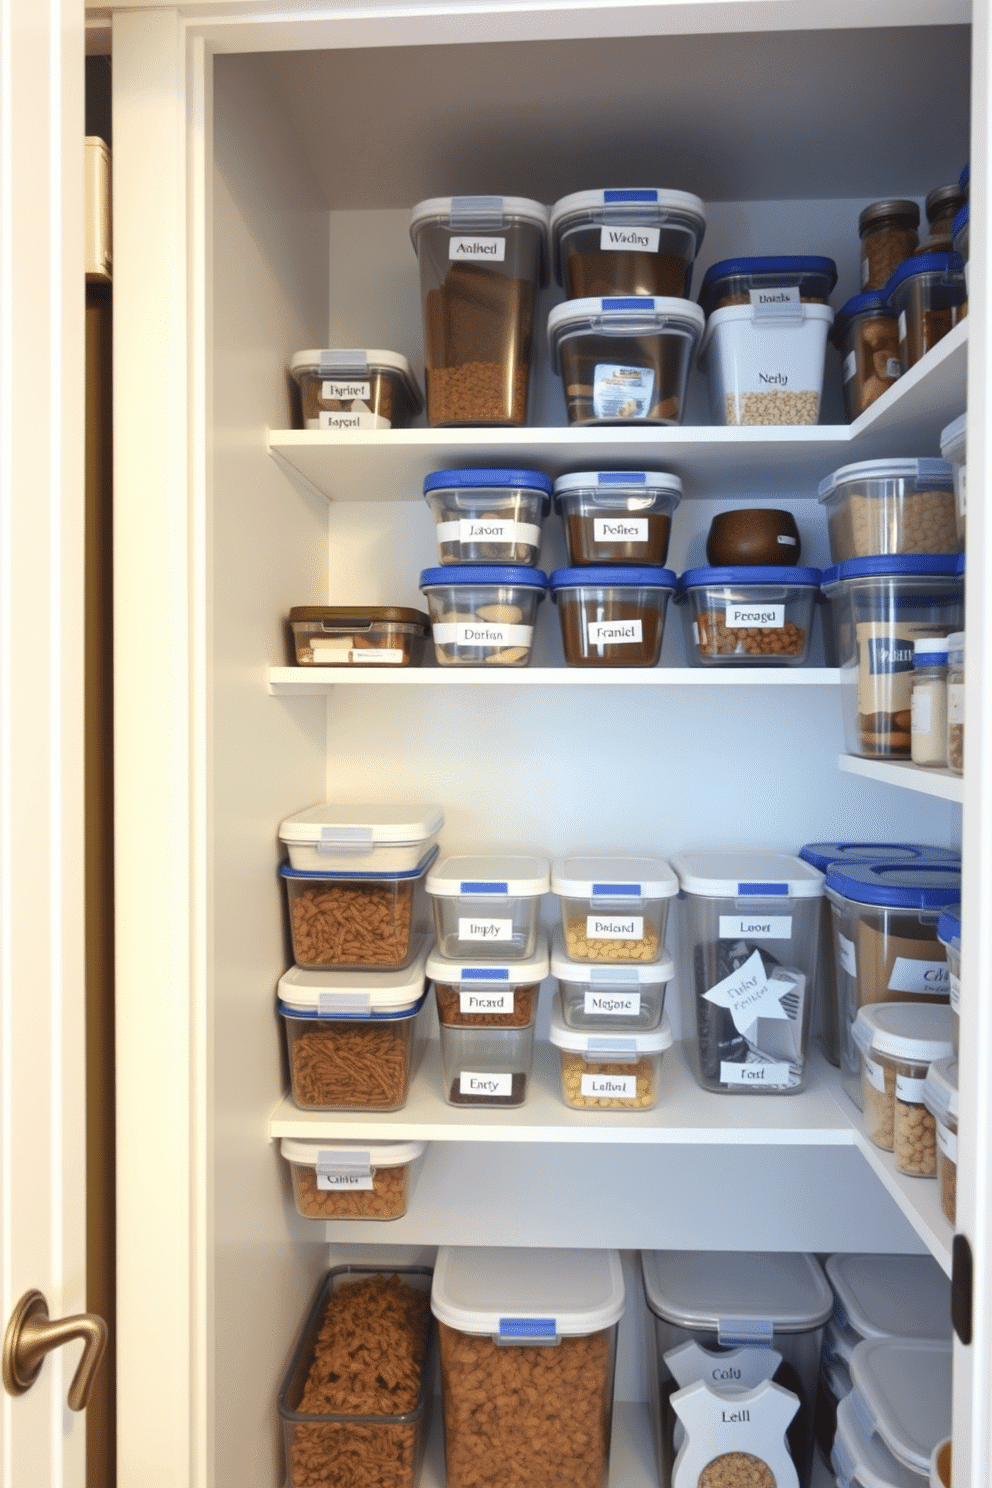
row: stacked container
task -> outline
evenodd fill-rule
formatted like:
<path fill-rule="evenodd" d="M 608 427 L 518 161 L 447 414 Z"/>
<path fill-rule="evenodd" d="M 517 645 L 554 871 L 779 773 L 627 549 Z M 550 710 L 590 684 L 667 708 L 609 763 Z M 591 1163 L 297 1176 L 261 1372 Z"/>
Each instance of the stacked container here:
<path fill-rule="evenodd" d="M 951 1428 L 951 1343 L 917 1338 L 876 1338 L 859 1343 L 852 1356 L 852 1393 L 838 1410 L 838 1430 L 833 1453 L 839 1483 L 893 1484 L 898 1488 L 928 1488 L 931 1457 L 936 1447 L 949 1436 Z"/>
<path fill-rule="evenodd" d="M 952 1226 L 956 1223 L 957 1147 L 959 1108 L 958 1075 L 958 1062 L 956 1057 L 938 1059 L 928 1069 L 923 1088 L 923 1102 L 936 1126 L 936 1170 L 942 1210 Z"/>
<path fill-rule="evenodd" d="M 950 905 L 941 913 L 937 926 L 937 937 L 945 948 L 948 971 L 949 996 L 952 1018 L 952 1038 L 955 1056 L 959 1051 L 959 1030 L 961 987 L 961 926 L 960 905 Z"/>
<path fill-rule="evenodd" d="M 912 1177 L 936 1177 L 937 1168 L 936 1122 L 924 1099 L 925 1082 L 932 1063 L 951 1057 L 950 1014 L 946 1004 L 880 1003 L 859 1009 L 852 1032 L 861 1055 L 861 1083 L 864 1132 L 876 1146 L 893 1153 L 897 1171 Z"/>

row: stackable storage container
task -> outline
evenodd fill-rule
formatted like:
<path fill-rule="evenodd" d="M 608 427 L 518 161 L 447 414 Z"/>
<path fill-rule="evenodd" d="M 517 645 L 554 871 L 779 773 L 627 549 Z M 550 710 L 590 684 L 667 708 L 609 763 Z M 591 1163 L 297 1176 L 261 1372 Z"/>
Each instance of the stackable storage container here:
<path fill-rule="evenodd" d="M 711 265 L 704 276 L 698 302 L 708 316 L 719 309 L 737 306 L 751 306 L 771 314 L 789 314 L 788 306 L 798 303 L 826 304 L 837 280 L 836 263 L 829 258 L 811 255 L 779 255 L 774 256 L 730 258 Z"/>
<path fill-rule="evenodd" d="M 953 905 L 943 910 L 937 924 L 937 938 L 945 948 L 948 970 L 949 998 L 952 1017 L 952 1038 L 955 1054 L 959 1054 L 959 1030 L 961 987 L 961 926 L 959 905 Z"/>
<path fill-rule="evenodd" d="M 844 1334 L 855 1334 L 858 1340 L 891 1337 L 945 1340 L 951 1337 L 951 1282 L 932 1255 L 916 1255 L 837 1253 L 828 1257 L 825 1263 L 826 1275 L 834 1296 L 833 1321 Z"/>
<path fill-rule="evenodd" d="M 682 421 L 687 380 L 692 359 L 703 332 L 705 318 L 698 306 L 684 299 L 661 297 L 607 297 L 570 300 L 551 309 L 548 320 L 548 344 L 553 370 L 562 377 L 569 423 L 678 425 Z"/>
<path fill-rule="evenodd" d="M 576 961 L 567 956 L 563 932 L 560 926 L 555 931 L 551 959 L 551 973 L 558 981 L 560 1014 L 566 1026 L 594 1032 L 651 1029 L 659 1025 L 664 1009 L 666 988 L 674 976 L 674 962 L 666 950 L 657 962 L 620 964 Z"/>
<path fill-rule="evenodd" d="M 952 465 L 956 503 L 956 527 L 959 548 L 963 549 L 966 535 L 967 483 L 967 414 L 963 414 L 942 429 L 940 440 L 941 457 Z"/>
<path fill-rule="evenodd" d="M 290 1164 L 297 1211 L 305 1218 L 323 1220 L 363 1220 L 384 1221 L 400 1218 L 406 1213 L 414 1179 L 426 1149 L 424 1142 L 371 1142 L 364 1145 L 283 1137 L 280 1144 L 281 1155 Z"/>
<path fill-rule="evenodd" d="M 886 297 L 898 316 L 900 359 L 903 373 L 908 371 L 949 332 L 961 316 L 967 297 L 963 260 L 956 252 L 946 253 L 919 254 L 907 260 L 896 269 L 885 286 Z"/>
<path fill-rule="evenodd" d="M 826 1462 L 830 1460 L 836 1431 L 838 1405 L 851 1393 L 850 1361 L 854 1348 L 860 1340 L 858 1335 L 849 1330 L 840 1329 L 832 1318 L 824 1330 L 821 1352 L 820 1374 L 815 1415 L 816 1438 Z"/>
<path fill-rule="evenodd" d="M 895 1458 L 878 1435 L 867 1433 L 859 1418 L 857 1405 L 850 1394 L 837 1405 L 835 1434 L 828 1459 L 835 1474 L 838 1488 L 927 1488 L 928 1478 L 921 1477 Z"/>
<path fill-rule="evenodd" d="M 784 853 L 732 850 L 679 853 L 672 858 L 684 901 L 686 971 L 682 979 L 684 1025 L 692 1070 L 704 1089 L 721 1092 L 795 1092 L 805 1087 L 821 918 L 822 874 L 800 859 Z"/>
<path fill-rule="evenodd" d="M 304 429 L 313 430 L 346 429 L 406 429 L 423 409 L 423 398 L 407 358 L 391 351 L 373 350 L 327 349 L 300 351 L 292 357 L 289 370 L 300 388 Z"/>
<path fill-rule="evenodd" d="M 868 1340 L 858 1345 L 852 1357 L 851 1371 L 854 1388 L 850 1400 L 855 1417 L 865 1433 L 877 1437 L 897 1461 L 925 1485 L 928 1481 L 930 1460 L 935 1446 L 950 1434 L 952 1350 L 950 1342 L 891 1338 Z"/>
<path fill-rule="evenodd" d="M 559 1050 L 563 1103 L 577 1110 L 605 1110 L 636 1113 L 652 1109 L 658 1103 L 663 1055 L 673 1044 L 672 1030 L 666 1016 L 655 1029 L 598 1031 L 567 1025 L 558 1005 L 552 1010 L 549 1034 L 550 1042 Z"/>
<path fill-rule="evenodd" d="M 311 969 L 400 970 L 409 965 L 416 951 L 416 932 L 423 920 L 423 880 L 439 849 L 433 847 L 413 869 L 386 871 L 348 871 L 318 872 L 282 865 L 279 870 L 286 887 L 293 957 L 299 967 Z"/>
<path fill-rule="evenodd" d="M 434 847 L 444 820 L 442 810 L 435 805 L 325 802 L 303 809 L 284 819 L 279 828 L 279 840 L 287 846 L 291 868 L 302 871 L 325 872 L 406 872 L 416 869 Z"/>
<path fill-rule="evenodd" d="M 522 469 L 465 468 L 434 472 L 424 479 L 423 495 L 435 518 L 439 564 L 535 565 L 538 561 L 542 523 L 550 507 L 551 480 L 540 472 Z"/>
<path fill-rule="evenodd" d="M 533 956 L 536 946 L 541 897 L 549 890 L 549 867 L 547 859 L 528 856 L 490 855 L 449 857 L 438 862 L 428 875 L 426 887 L 432 903 L 438 948 L 443 956 L 456 961 L 466 959 L 519 961 Z"/>
<path fill-rule="evenodd" d="M 564 948 L 569 959 L 580 962 L 657 962 L 662 956 L 670 901 L 678 892 L 678 881 L 668 861 L 657 856 L 577 855 L 556 859 L 551 869 L 551 891 L 559 897 Z"/>
<path fill-rule="evenodd" d="M 781 567 L 696 567 L 681 574 L 675 600 L 683 609 L 687 652 L 693 663 L 700 666 L 752 665 L 801 665 L 806 662 L 810 645 L 814 607 L 821 577 L 819 569 L 795 566 Z"/>
<path fill-rule="evenodd" d="M 586 1488 L 607 1488 L 617 1326 L 624 1309 L 624 1289 L 619 1255 L 616 1251 L 460 1248 L 441 1247 L 437 1255 L 431 1301 L 439 1332 L 447 1488 L 465 1488 L 499 1474 L 503 1463 L 512 1461 L 514 1482 L 524 1488 L 541 1488 L 547 1484 L 581 1483 Z"/>
<path fill-rule="evenodd" d="M 855 558 L 889 555 L 947 554 L 959 551 L 964 543 L 958 534 L 955 512 L 953 467 L 945 460 L 912 458 L 863 461 L 840 468 L 819 483 L 819 500 L 826 510 L 832 562 L 839 565 Z"/>
<path fill-rule="evenodd" d="M 853 1038 L 861 1054 L 863 1127 L 868 1138 L 882 1149 L 894 1152 L 897 1171 L 911 1176 L 932 1177 L 936 1176 L 936 1134 L 934 1118 L 926 1108 L 923 1097 L 925 1078 L 933 1061 L 951 1056 L 950 1017 L 946 1004 L 881 1003 L 860 1009 L 853 1025 Z"/>
<path fill-rule="evenodd" d="M 802 1488 L 809 1488 L 814 1450 L 814 1416 L 823 1326 L 831 1314 L 832 1294 L 814 1257 L 788 1253 L 644 1251 L 641 1255 L 645 1297 L 653 1319 L 653 1347 L 650 1352 L 656 1382 L 650 1398 L 661 1483 L 669 1483 L 674 1456 L 675 1417 L 669 1399 L 679 1387 L 669 1356 L 691 1343 L 696 1364 L 708 1368 L 719 1386 L 719 1369 L 740 1368 L 754 1384 L 769 1377 L 798 1395 L 801 1406 L 786 1435 Z"/>
<path fill-rule="evenodd" d="M 850 298 L 837 314 L 830 331 L 830 339 L 841 355 L 843 392 L 847 419 L 852 422 L 878 399 L 902 374 L 899 350 L 898 319 L 882 291 L 870 291 Z"/>
<path fill-rule="evenodd" d="M 441 1024 L 439 1034 L 444 1098 L 451 1105 L 495 1109 L 519 1107 L 526 1100 L 532 1069 L 536 1011 L 536 1002 L 529 1022 L 505 1027 Z"/>
<path fill-rule="evenodd" d="M 952 225 L 952 236 L 955 253 L 963 259 L 966 290 L 966 296 L 968 291 L 970 282 L 970 203 L 966 203 L 957 214 Z M 967 314 L 968 308 L 968 301 L 967 296 L 960 310 L 960 314 Z"/>
<path fill-rule="evenodd" d="M 755 425 L 814 424 L 818 423 L 827 337 L 834 313 L 825 303 L 803 303 L 797 290 L 779 289 L 749 297 L 749 302 L 714 310 L 708 318 L 698 360 L 708 379 L 711 418 L 714 425 Z"/>
<path fill-rule="evenodd" d="M 936 1174 L 940 1192 L 941 1206 L 945 1216 L 952 1225 L 956 1223 L 957 1146 L 959 1107 L 958 1076 L 958 1062 L 956 1057 L 938 1059 L 930 1065 L 924 1082 L 923 1101 L 936 1126 Z"/>
<path fill-rule="evenodd" d="M 549 576 L 549 589 L 558 609 L 566 664 L 572 666 L 655 667 L 660 655 L 668 601 L 676 587 L 676 576 L 670 569 L 632 566 L 600 567 L 588 566 L 555 570 Z"/>
<path fill-rule="evenodd" d="M 439 665 L 477 666 L 486 665 L 526 666 L 530 659 L 538 604 L 545 597 L 547 578 L 541 570 L 505 565 L 471 565 L 428 568 L 420 574 L 420 588 L 427 598 L 432 624 L 435 656 Z"/>
<path fill-rule="evenodd" d="M 435 948 L 430 951 L 426 965 L 426 974 L 434 983 L 439 1024 L 463 1027 L 506 1027 L 531 1025 L 537 1009 L 541 982 L 549 973 L 549 959 L 545 933 L 539 930 L 533 955 L 522 959 L 450 959 Z"/>
<path fill-rule="evenodd" d="M 388 606 L 300 606 L 290 609 L 289 624 L 293 640 L 293 660 L 299 665 L 420 666 L 430 625 L 428 614 L 416 609 Z"/>
<path fill-rule="evenodd" d="M 592 565 L 622 565 L 659 566 L 665 563 L 668 551 L 672 516 L 682 497 L 682 482 L 678 476 L 656 471 L 604 471 L 561 475 L 554 483 L 555 510 L 561 514 L 569 566 L 576 567 Z"/>
<path fill-rule="evenodd" d="M 686 297 L 690 292 L 693 264 L 705 232 L 705 208 L 701 199 L 687 192 L 649 188 L 585 190 L 562 198 L 552 207 L 550 225 L 556 279 L 570 298 L 633 296 Z"/>

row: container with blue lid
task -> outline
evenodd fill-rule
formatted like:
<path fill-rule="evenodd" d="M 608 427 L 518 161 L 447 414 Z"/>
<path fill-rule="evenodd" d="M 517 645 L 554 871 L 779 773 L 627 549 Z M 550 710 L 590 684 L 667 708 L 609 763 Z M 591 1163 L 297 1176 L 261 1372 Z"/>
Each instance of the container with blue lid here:
<path fill-rule="evenodd" d="M 963 413 L 943 428 L 940 437 L 941 456 L 950 463 L 953 471 L 956 502 L 956 518 L 959 543 L 963 550 L 966 533 L 967 484 L 967 414 Z"/>
<path fill-rule="evenodd" d="M 676 575 L 666 567 L 632 566 L 587 566 L 554 570 L 549 577 L 549 589 L 558 608 L 566 664 L 573 666 L 644 667 L 656 666 L 660 655 L 668 601 L 676 586 Z"/>
<path fill-rule="evenodd" d="M 821 577 L 819 569 L 797 566 L 694 567 L 680 575 L 675 602 L 683 607 L 687 651 L 695 666 L 741 665 L 803 665 L 809 654 L 813 614 Z"/>
<path fill-rule="evenodd" d="M 693 264 L 705 232 L 705 209 L 701 198 L 686 192 L 653 188 L 609 188 L 576 192 L 559 200 L 552 208 L 550 223 L 555 276 L 570 298 L 636 295 L 685 298 L 690 292 Z"/>
<path fill-rule="evenodd" d="M 784 300 L 778 295 L 781 290 L 792 291 L 797 302 L 826 304 L 837 281 L 836 263 L 828 257 L 812 255 L 780 255 L 730 258 L 711 265 L 704 277 L 698 299 L 707 316 L 715 310 L 737 305 L 768 306 L 771 314 L 775 307 L 787 305 L 794 297 Z"/>
<path fill-rule="evenodd" d="M 423 879 L 439 850 L 435 844 L 414 868 L 383 871 L 334 871 L 297 870 L 285 863 L 278 869 L 286 887 L 294 961 L 298 966 L 310 969 L 375 970 L 401 970 L 408 965 L 416 950 L 415 934 L 423 917 Z"/>
<path fill-rule="evenodd" d="M 941 340 L 959 320 L 968 293 L 963 260 L 957 252 L 918 254 L 901 263 L 886 283 L 885 293 L 897 315 L 902 372 L 906 372 Z"/>
<path fill-rule="evenodd" d="M 526 666 L 531 656 L 537 607 L 547 591 L 547 577 L 543 571 L 523 566 L 466 564 L 424 569 L 420 576 L 420 589 L 426 596 L 431 619 L 435 653 L 438 665 L 489 665 Z"/>
<path fill-rule="evenodd" d="M 878 399 L 900 377 L 902 369 L 899 351 L 898 319 L 883 290 L 865 292 L 850 298 L 837 313 L 830 332 L 830 340 L 840 353 L 842 360 L 842 383 L 847 419 L 852 422 Z"/>
<path fill-rule="evenodd" d="M 672 516 L 682 497 L 682 480 L 676 475 L 657 471 L 608 471 L 568 473 L 554 481 L 554 506 L 562 518 L 569 566 L 630 564 L 663 565 L 667 557 Z"/>
<path fill-rule="evenodd" d="M 966 290 L 966 296 L 969 286 L 970 279 L 969 272 L 970 250 L 970 204 L 966 203 L 955 216 L 952 228 L 952 235 L 954 246 L 954 251 L 963 259 Z M 961 309 L 962 314 L 967 313 L 967 297 Z"/>
<path fill-rule="evenodd" d="M 535 565 L 538 559 L 541 539 L 541 525 L 550 508 L 551 480 L 541 472 L 523 469 L 465 468 L 430 473 L 424 480 L 423 495 L 435 518 L 438 557 L 441 564 Z"/>
<path fill-rule="evenodd" d="M 863 557 L 945 555 L 956 553 L 961 546 L 955 511 L 953 466 L 944 459 L 903 457 L 860 461 L 840 467 L 820 482 L 817 495 L 827 514 L 831 554 L 835 565 Z"/>
<path fill-rule="evenodd" d="M 961 991 L 961 906 L 956 904 L 943 909 L 937 925 L 937 937 L 946 949 L 949 981 L 949 996 L 952 1018 L 952 1042 L 955 1055 L 959 1054 L 959 1026 Z"/>

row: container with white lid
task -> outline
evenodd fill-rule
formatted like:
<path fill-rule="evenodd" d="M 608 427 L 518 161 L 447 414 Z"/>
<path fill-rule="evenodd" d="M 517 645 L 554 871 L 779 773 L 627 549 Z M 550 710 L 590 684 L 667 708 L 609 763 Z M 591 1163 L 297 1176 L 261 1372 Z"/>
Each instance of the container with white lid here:
<path fill-rule="evenodd" d="M 287 847 L 292 868 L 317 872 L 385 872 L 414 870 L 435 844 L 444 820 L 442 810 L 435 805 L 325 802 L 297 812 L 280 823 L 279 838 Z"/>
<path fill-rule="evenodd" d="M 414 1174 L 426 1149 L 424 1142 L 372 1142 L 360 1144 L 282 1137 L 280 1145 L 281 1155 L 291 1166 L 297 1210 L 304 1218 L 383 1221 L 399 1218 L 406 1213 Z"/>
<path fill-rule="evenodd" d="M 859 1009 L 853 1028 L 854 1040 L 862 1056 L 862 1092 L 864 1128 L 869 1139 L 885 1150 L 894 1151 L 897 1170 L 912 1176 L 933 1177 L 936 1173 L 936 1133 L 934 1119 L 923 1103 L 923 1089 L 928 1068 L 936 1060 L 952 1056 L 949 1008 L 946 1003 L 879 1003 Z"/>
<path fill-rule="evenodd" d="M 555 508 L 562 518 L 569 566 L 604 565 L 663 565 L 667 558 L 672 516 L 682 497 L 682 480 L 676 475 L 654 471 L 603 471 L 562 474 L 554 483 Z"/>
<path fill-rule="evenodd" d="M 839 564 L 860 557 L 892 555 L 945 554 L 959 551 L 964 543 L 957 532 L 954 495 L 954 471 L 945 459 L 890 458 L 861 461 L 841 467 L 819 482 L 818 499 L 826 511 L 832 563 Z"/>
<path fill-rule="evenodd" d="M 300 389 L 304 428 L 311 430 L 344 429 L 406 429 L 423 407 L 423 398 L 407 358 L 395 352 L 379 350 L 324 349 L 300 351 L 292 357 L 289 369 Z"/>
<path fill-rule="evenodd" d="M 839 1404 L 850 1395 L 852 1387 L 849 1369 L 842 1360 L 835 1356 L 829 1359 L 822 1358 L 815 1414 L 815 1435 L 825 1460 L 830 1461 L 836 1434 L 837 1413 Z"/>
<path fill-rule="evenodd" d="M 447 1488 L 468 1488 L 481 1481 L 492 1482 L 512 1460 L 514 1483 L 524 1488 L 580 1482 L 588 1488 L 607 1488 L 617 1324 L 624 1311 L 624 1283 L 617 1251 L 440 1247 L 436 1258 L 431 1303 L 439 1332 Z"/>
<path fill-rule="evenodd" d="M 423 495 L 435 518 L 435 534 L 440 565 L 464 563 L 532 566 L 537 563 L 541 540 L 541 525 L 550 508 L 551 479 L 539 471 L 513 468 L 462 468 L 432 472 L 424 479 Z"/>
<path fill-rule="evenodd" d="M 657 1105 L 663 1054 L 674 1043 L 668 1018 L 663 1017 L 659 1026 L 644 1030 L 619 1031 L 615 1028 L 598 1032 L 566 1025 L 559 1008 L 556 1004 L 552 1010 L 549 1034 L 550 1041 L 559 1051 L 562 1081 L 562 1100 L 575 1110 L 646 1111 Z"/>
<path fill-rule="evenodd" d="M 518 961 L 532 956 L 535 951 L 541 898 L 549 889 L 549 867 L 547 859 L 534 855 L 455 856 L 440 860 L 428 874 L 426 888 L 432 901 L 438 948 L 443 956 L 451 960 Z"/>
<path fill-rule="evenodd" d="M 926 1488 L 928 1479 L 917 1474 L 895 1458 L 878 1435 L 867 1433 L 860 1421 L 857 1406 L 851 1393 L 837 1404 L 835 1433 L 829 1460 L 835 1474 L 838 1488 Z"/>
<path fill-rule="evenodd" d="M 704 1089 L 726 1093 L 793 1093 L 805 1087 L 821 917 L 822 875 L 809 864 L 790 854 L 745 849 L 693 851 L 672 855 L 682 891 L 686 965 L 682 981 L 684 1027 L 695 1035 L 687 1040 L 687 1052 L 697 1079 Z"/>
<path fill-rule="evenodd" d="M 827 337 L 834 313 L 826 304 L 801 302 L 798 290 L 780 292 L 769 303 L 734 305 L 713 311 L 708 318 L 698 360 L 708 379 L 711 418 L 714 425 L 806 425 L 818 423 Z"/>
<path fill-rule="evenodd" d="M 687 192 L 652 188 L 589 189 L 566 196 L 553 205 L 550 222 L 555 276 L 570 298 L 621 295 L 685 297 L 689 295 L 694 261 L 705 232 L 705 208 L 701 199 Z"/>
<path fill-rule="evenodd" d="M 855 1334 L 858 1340 L 896 1336 L 939 1340 L 948 1339 L 951 1331 L 950 1312 L 951 1303 L 950 1280 L 931 1255 L 915 1255 L 838 1253 L 828 1257 L 825 1263 L 826 1274 L 834 1295 L 833 1321 L 840 1335 Z"/>
<path fill-rule="evenodd" d="M 943 1213 L 952 1225 L 956 1222 L 957 1146 L 959 1103 L 957 1057 L 939 1059 L 931 1064 L 924 1081 L 923 1100 L 936 1125 L 937 1151 L 937 1177 Z"/>
<path fill-rule="evenodd" d="M 567 955 L 562 927 L 555 928 L 551 959 L 551 973 L 558 981 L 561 1016 L 567 1026 L 591 1031 L 651 1029 L 661 1022 L 667 986 L 674 976 L 674 962 L 666 949 L 657 962 L 620 964 L 576 961 Z"/>
<path fill-rule="evenodd" d="M 857 1421 L 865 1434 L 877 1435 L 899 1463 L 926 1482 L 933 1448 L 951 1433 L 951 1394 L 952 1348 L 950 1341 L 889 1338 L 868 1340 L 858 1345 L 852 1358 L 851 1371 L 854 1388 L 850 1398 Z"/>
<path fill-rule="evenodd" d="M 793 1253 L 642 1251 L 641 1256 L 645 1296 L 654 1326 L 654 1347 L 650 1352 L 657 1374 L 651 1400 L 661 1483 L 669 1482 L 672 1467 L 675 1418 L 669 1399 L 678 1387 L 664 1356 L 689 1341 L 717 1364 L 738 1350 L 765 1350 L 772 1380 L 797 1394 L 801 1406 L 786 1435 L 802 1488 L 808 1488 L 813 1463 L 814 1423 L 822 1330 L 831 1312 L 832 1297 L 820 1267 L 812 1256 Z"/>
<path fill-rule="evenodd" d="M 427 977 L 434 981 L 439 1023 L 443 1026 L 486 1027 L 529 1026 L 533 1021 L 538 1004 L 540 984 L 549 972 L 549 961 L 546 934 L 539 930 L 533 955 L 520 960 L 448 959 L 435 946 L 427 957 Z"/>
<path fill-rule="evenodd" d="M 551 873 L 551 891 L 559 897 L 565 952 L 571 960 L 593 962 L 655 962 L 662 956 L 670 900 L 678 893 L 678 881 L 669 863 L 661 857 L 608 855 L 571 855 L 554 860 Z"/>
<path fill-rule="evenodd" d="M 960 905 L 952 905 L 943 910 L 937 923 L 937 938 L 945 948 L 947 959 L 950 1004 L 952 1016 L 952 1039 L 955 1056 L 959 1053 L 960 1009 L 961 993 L 961 928 Z"/>
<path fill-rule="evenodd" d="M 941 457 L 950 463 L 953 469 L 956 504 L 956 525 L 959 545 L 963 547 L 966 535 L 967 477 L 967 414 L 964 413 L 943 428 L 940 437 Z"/>

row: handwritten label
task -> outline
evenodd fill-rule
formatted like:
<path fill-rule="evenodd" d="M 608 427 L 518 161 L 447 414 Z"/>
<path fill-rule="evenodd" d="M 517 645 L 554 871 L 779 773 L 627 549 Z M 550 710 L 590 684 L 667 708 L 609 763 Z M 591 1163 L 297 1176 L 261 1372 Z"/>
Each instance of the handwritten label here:
<path fill-rule="evenodd" d="M 725 623 L 728 628 L 762 629 L 783 628 L 785 623 L 785 604 L 751 604 L 728 604 L 725 609 Z"/>
<path fill-rule="evenodd" d="M 584 997 L 584 1013 L 590 1016 L 638 1016 L 641 1011 L 641 996 L 639 992 L 630 993 L 598 992 L 586 991 Z"/>
<path fill-rule="evenodd" d="M 640 644 L 643 638 L 641 618 L 622 621 L 590 621 L 587 627 L 589 644 L 601 645 Z"/>
<path fill-rule="evenodd" d="M 640 226 L 630 227 L 605 227 L 601 227 L 600 252 L 617 251 L 637 251 L 655 253 L 659 252 L 660 228 Z"/>
<path fill-rule="evenodd" d="M 506 237 L 457 235 L 449 238 L 448 247 L 449 261 L 468 261 L 501 262 L 505 261 L 506 245 Z"/>
<path fill-rule="evenodd" d="M 593 534 L 595 542 L 600 543 L 620 542 L 641 543 L 648 541 L 649 531 L 648 518 L 611 518 L 593 517 Z"/>
<path fill-rule="evenodd" d="M 943 995 L 949 993 L 949 972 L 945 961 L 927 961 L 896 957 L 887 987 L 891 991 L 918 995 L 931 994 Z"/>
<path fill-rule="evenodd" d="M 464 941 L 487 941 L 502 942 L 511 941 L 513 937 L 513 919 L 470 917 L 458 917 L 458 939 Z"/>
<path fill-rule="evenodd" d="M 374 429 L 389 429 L 391 425 L 390 420 L 367 409 L 354 409 L 349 411 L 334 411 L 320 410 L 318 420 L 318 426 L 321 430 Z"/>
<path fill-rule="evenodd" d="M 583 1074 L 580 1078 L 580 1094 L 586 1098 L 605 1098 L 621 1100 L 634 1100 L 637 1095 L 637 1076 L 627 1076 L 592 1074 Z"/>
<path fill-rule="evenodd" d="M 720 1393 L 730 1393 L 750 1390 L 765 1380 L 772 1378 L 783 1360 L 781 1354 L 771 1349 L 749 1347 L 718 1353 L 706 1350 L 693 1340 L 681 1346 L 670 1350 L 664 1356 L 664 1360 L 677 1385 L 682 1389 L 702 1379 Z"/>
<path fill-rule="evenodd" d="M 789 1064 L 780 1062 L 758 1063 L 736 1063 L 721 1061 L 720 1070 L 720 1083 L 744 1087 L 762 1086 L 772 1088 L 785 1088 L 797 1082 Z"/>
<path fill-rule="evenodd" d="M 442 544 L 456 543 L 461 544 L 484 543 L 540 545 L 540 528 L 534 524 L 518 522 L 508 518 L 481 518 L 465 518 L 438 523 L 436 529 L 437 541 Z"/>
<path fill-rule="evenodd" d="M 434 624 L 431 631 L 436 645 L 455 645 L 477 647 L 502 647 L 531 646 L 534 627 L 516 624 L 496 624 L 479 621 L 470 623 L 456 622 L 443 622 Z"/>
<path fill-rule="evenodd" d="M 759 939 L 790 940 L 792 933 L 792 916 L 735 916 L 719 915 L 719 939 Z"/>
<path fill-rule="evenodd" d="M 586 921 L 586 939 L 611 940 L 623 939 L 640 940 L 644 938 L 644 916 L 612 916 L 588 915 Z"/>
<path fill-rule="evenodd" d="M 769 983 L 760 954 L 756 949 L 743 965 L 704 993 L 704 998 L 713 1004 L 728 1009 L 738 1033 L 745 1035 L 759 1018 L 786 1020 L 788 1016 L 779 998 L 793 988 L 793 983 Z"/>
<path fill-rule="evenodd" d="M 514 1011 L 514 992 L 510 990 L 498 990 L 488 991 L 476 990 L 468 991 L 461 989 L 459 993 L 459 1009 L 462 1014 L 490 1014 L 511 1015 Z"/>
<path fill-rule="evenodd" d="M 489 1073 L 462 1071 L 459 1075 L 459 1092 L 461 1096 L 488 1097 L 508 1097 L 512 1095 L 512 1074 L 508 1072 L 504 1073 Z"/>
<path fill-rule="evenodd" d="M 369 400 L 371 396 L 371 387 L 369 381 L 351 380 L 342 380 L 328 381 L 324 380 L 321 386 L 321 397 L 326 400 L 331 400 L 351 402 L 358 400 Z"/>
<path fill-rule="evenodd" d="M 317 1189 L 324 1191 L 337 1190 L 370 1191 L 374 1189 L 374 1180 L 371 1172 L 366 1173 L 344 1170 L 317 1170 Z"/>

